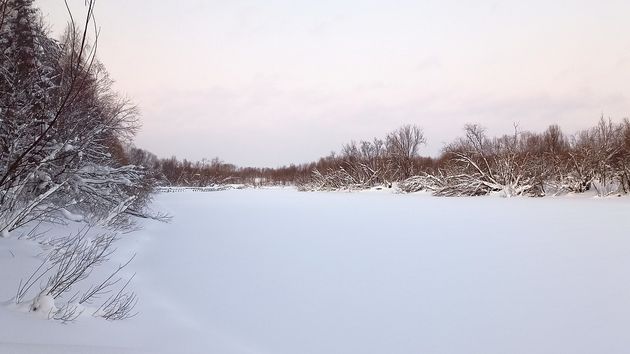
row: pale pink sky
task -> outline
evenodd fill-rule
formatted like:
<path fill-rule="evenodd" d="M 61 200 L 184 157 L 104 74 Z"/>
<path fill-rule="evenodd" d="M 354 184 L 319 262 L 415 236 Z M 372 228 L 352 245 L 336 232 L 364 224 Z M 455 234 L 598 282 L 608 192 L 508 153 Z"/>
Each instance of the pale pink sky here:
<path fill-rule="evenodd" d="M 603 114 L 617 120 L 630 116 L 630 20 L 630 1 L 441 1 L 300 0 L 220 1 L 181 0 L 176 2 L 137 0 L 99 0 L 95 11 L 101 30 L 99 57 L 117 82 L 116 88 L 131 97 L 141 107 L 143 128 L 135 143 L 163 157 L 173 155 L 194 160 L 216 157 L 239 165 L 270 166 L 311 161 L 340 147 L 344 142 L 380 136 L 404 123 L 421 125 L 430 141 L 422 153 L 436 155 L 444 143 L 459 135 L 464 124 L 472 121 L 486 126 L 492 134 L 507 133 L 517 121 L 521 129 L 538 130 L 557 122 L 569 133 L 592 124 Z M 68 17 L 62 0 L 37 0 L 56 34 L 61 32 Z M 83 14 L 83 0 L 69 0 L 76 14 Z"/>

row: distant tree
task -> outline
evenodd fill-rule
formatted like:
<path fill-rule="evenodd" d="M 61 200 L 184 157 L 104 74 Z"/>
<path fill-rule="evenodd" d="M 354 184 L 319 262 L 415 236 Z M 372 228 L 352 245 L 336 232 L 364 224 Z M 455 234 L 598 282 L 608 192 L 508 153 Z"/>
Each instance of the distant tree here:
<path fill-rule="evenodd" d="M 630 121 L 626 118 L 621 125 L 620 140 L 620 152 L 616 158 L 615 165 L 618 170 L 622 193 L 630 193 Z"/>
<path fill-rule="evenodd" d="M 465 127 L 465 136 L 448 145 L 443 151 L 446 158 L 441 176 L 443 186 L 435 194 L 451 196 L 466 195 L 470 196 L 487 194 L 491 192 L 500 192 L 507 196 L 530 194 L 537 195 L 541 192 L 536 190 L 538 174 L 533 173 L 533 168 L 536 164 L 535 156 L 530 149 L 531 136 L 519 133 L 515 126 L 514 135 L 506 135 L 499 138 L 490 139 L 486 136 L 484 128 L 474 124 L 470 124 Z"/>
<path fill-rule="evenodd" d="M 619 157 L 623 155 L 623 125 L 613 123 L 610 119 L 606 120 L 602 117 L 595 127 L 580 132 L 573 137 L 567 165 L 567 179 L 568 189 L 575 192 L 585 192 L 595 186 L 600 194 L 607 194 L 614 193 L 623 188 L 621 185 L 623 172 L 618 167 Z"/>
<path fill-rule="evenodd" d="M 414 173 L 413 168 L 413 161 L 418 155 L 420 145 L 427 143 L 422 129 L 414 125 L 406 125 L 388 134 L 385 141 L 387 152 L 393 165 L 397 171 L 400 179 L 405 179 L 409 177 Z"/>

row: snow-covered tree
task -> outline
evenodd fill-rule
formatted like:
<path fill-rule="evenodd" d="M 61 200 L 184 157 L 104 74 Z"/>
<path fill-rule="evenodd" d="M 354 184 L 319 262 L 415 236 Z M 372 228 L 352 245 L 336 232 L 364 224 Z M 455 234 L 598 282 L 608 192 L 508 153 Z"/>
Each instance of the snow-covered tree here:
<path fill-rule="evenodd" d="M 5 12 L 0 29 L 0 46 L 2 58 L 2 74 L 0 78 L 1 102 L 0 161 L 0 231 L 5 233 L 34 220 L 57 219 L 73 215 L 93 224 L 100 223 L 108 226 L 129 224 L 129 215 L 142 215 L 150 190 L 141 168 L 126 164 L 120 153 L 122 145 L 129 142 L 137 127 L 137 110 L 128 100 L 117 95 L 111 88 L 112 82 L 104 68 L 95 58 L 95 45 L 91 47 L 87 43 L 88 31 L 93 20 L 93 2 L 89 1 L 83 29 L 71 24 L 61 42 L 50 39 L 43 30 L 40 18 L 31 0 L 10 0 L 5 3 Z"/>
<path fill-rule="evenodd" d="M 144 168 L 130 163 L 128 147 L 138 126 L 138 113 L 135 106 L 112 90 L 112 82 L 103 66 L 96 59 L 97 30 L 92 45 L 88 45 L 88 33 L 93 24 L 94 0 L 86 1 L 87 12 L 81 28 L 73 20 L 60 42 L 50 39 L 44 30 L 39 12 L 33 7 L 33 0 L 2 0 L 0 4 L 0 231 L 4 237 L 13 230 L 34 221 L 81 221 L 87 223 L 86 230 L 95 225 L 102 229 L 112 230 L 131 227 L 133 217 L 148 217 L 145 209 L 155 182 Z M 58 308 L 55 299 L 62 297 L 77 283 L 89 277 L 93 268 L 106 261 L 113 250 L 112 244 L 117 238 L 117 233 L 109 232 L 94 236 L 82 231 L 75 236 L 51 238 L 52 252 L 32 276 L 20 284 L 15 300 L 20 304 L 31 291 L 39 292 L 32 301 L 30 311 L 49 311 L 49 317 L 64 321 L 73 320 L 81 311 L 80 306 L 109 291 L 119 280 L 114 279 L 120 268 L 102 282 L 91 287 L 75 304 L 72 299 Z M 123 319 L 132 315 L 131 311 L 136 302 L 135 294 L 126 291 L 127 281 L 118 292 L 103 303 L 94 314 L 109 319 Z M 41 289 L 36 282 L 49 275 L 48 283 Z"/>
<path fill-rule="evenodd" d="M 506 196 L 511 196 L 529 194 L 536 194 L 535 187 L 539 184 L 536 180 L 539 176 L 534 173 L 532 166 L 536 165 L 535 155 L 529 150 L 527 137 L 515 130 L 515 134 L 493 139 L 488 138 L 485 133 L 485 129 L 477 125 L 470 124 L 465 126 L 465 136 L 459 139 L 445 148 L 444 152 L 446 159 L 445 165 L 442 169 L 441 177 L 444 185 L 436 194 L 451 196 L 466 195 L 470 196 L 487 194 L 493 192 L 502 193 Z"/>

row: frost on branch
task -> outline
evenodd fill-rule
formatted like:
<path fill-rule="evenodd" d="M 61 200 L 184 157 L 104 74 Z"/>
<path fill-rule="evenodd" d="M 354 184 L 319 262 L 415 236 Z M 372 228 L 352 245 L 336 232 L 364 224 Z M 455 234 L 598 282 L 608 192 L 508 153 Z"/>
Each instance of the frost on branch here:
<path fill-rule="evenodd" d="M 90 47 L 86 41 L 92 18 L 93 2 L 88 2 L 86 20 L 82 28 L 70 26 L 60 42 L 48 38 L 31 0 L 13 0 L 6 2 L 7 14 L 0 23 L 0 51 L 4 57 L 0 64 L 0 167 L 0 231 L 7 233 L 34 220 L 64 221 L 66 214 L 81 215 L 91 224 L 105 223 L 111 225 L 130 226 L 132 216 L 147 216 L 144 207 L 149 199 L 153 187 L 143 168 L 129 164 L 124 148 L 131 140 L 138 126 L 137 109 L 126 99 L 119 96 L 111 90 L 112 81 L 102 65 L 96 60 L 95 51 L 96 45 Z"/>
<path fill-rule="evenodd" d="M 90 234 L 90 228 L 86 227 L 76 233 L 67 237 L 63 237 L 50 243 L 53 247 L 48 256 L 34 272 L 25 280 L 20 282 L 14 300 L 17 305 L 23 304 L 30 294 L 35 297 L 27 302 L 30 312 L 45 313 L 48 318 L 66 322 L 74 320 L 86 311 L 92 315 L 112 320 L 124 319 L 136 315 L 133 311 L 137 301 L 136 294 L 127 290 L 133 276 L 124 282 L 119 274 L 131 261 L 133 257 L 125 263 L 120 265 L 101 281 L 86 288 L 84 284 L 94 270 L 108 261 L 115 250 L 112 246 L 116 240 L 115 234 L 109 233 Z M 74 287 L 82 287 L 85 291 L 74 291 Z M 96 303 L 101 303 L 95 308 L 89 308 Z"/>
<path fill-rule="evenodd" d="M 514 134 L 491 140 L 486 137 L 484 129 L 476 125 L 467 125 L 465 129 L 465 136 L 445 148 L 445 152 L 449 159 L 444 170 L 444 187 L 436 191 L 436 195 L 452 196 L 465 195 L 471 196 L 488 194 L 492 192 L 496 192 L 508 197 L 520 195 L 533 195 L 537 193 L 538 182 L 530 167 L 536 163 L 533 155 L 525 152 L 527 145 L 527 137 L 515 130 Z"/>

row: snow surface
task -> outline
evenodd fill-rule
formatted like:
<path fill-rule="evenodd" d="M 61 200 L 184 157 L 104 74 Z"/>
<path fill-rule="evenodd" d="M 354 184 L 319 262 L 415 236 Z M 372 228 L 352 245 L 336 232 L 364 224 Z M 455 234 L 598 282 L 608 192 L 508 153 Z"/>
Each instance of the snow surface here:
<path fill-rule="evenodd" d="M 421 195 L 395 195 L 386 190 L 357 193 L 303 193 L 288 189 L 251 189 L 204 193 L 188 192 L 159 194 L 154 207 L 174 215 L 172 223 L 146 222 L 144 229 L 121 240 L 115 262 L 124 262 L 133 251 L 138 254 L 125 275 L 137 272 L 132 288 L 140 295 L 139 317 L 115 323 L 88 317 L 66 325 L 12 309 L 10 305 L 0 306 L 0 353 L 262 353 L 268 354 L 399 353 L 627 353 L 630 343 L 630 198 L 438 198 Z M 0 239 L 0 302 L 12 297 L 23 272 L 39 265 L 40 246 L 14 237 Z"/>

